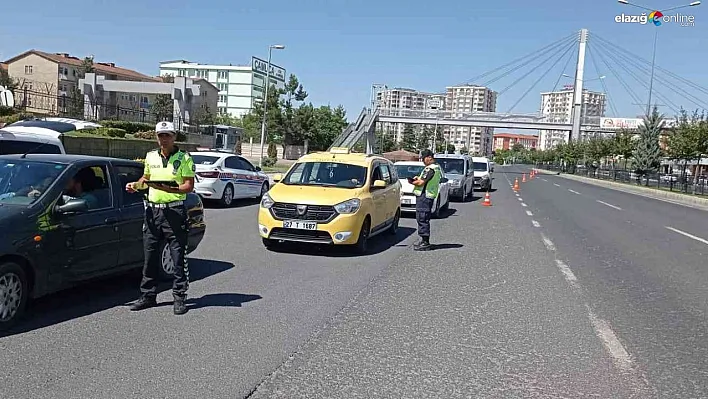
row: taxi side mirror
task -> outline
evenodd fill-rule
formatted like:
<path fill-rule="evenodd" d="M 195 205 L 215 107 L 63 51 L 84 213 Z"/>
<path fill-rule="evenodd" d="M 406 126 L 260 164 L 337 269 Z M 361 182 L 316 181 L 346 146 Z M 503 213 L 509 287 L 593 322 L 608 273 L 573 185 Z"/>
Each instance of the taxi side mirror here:
<path fill-rule="evenodd" d="M 379 189 L 386 188 L 386 182 L 383 180 L 375 180 L 372 186 L 372 189 Z"/>
<path fill-rule="evenodd" d="M 281 181 L 282 179 L 282 174 L 279 173 L 272 176 L 272 178 L 273 182 L 277 183 Z"/>

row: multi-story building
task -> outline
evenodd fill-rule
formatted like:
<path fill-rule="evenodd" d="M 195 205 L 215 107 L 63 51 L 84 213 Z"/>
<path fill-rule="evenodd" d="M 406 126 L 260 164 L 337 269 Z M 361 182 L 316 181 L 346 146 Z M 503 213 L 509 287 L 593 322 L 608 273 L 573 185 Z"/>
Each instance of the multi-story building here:
<path fill-rule="evenodd" d="M 562 90 L 558 91 L 541 93 L 541 113 L 545 118 L 545 122 L 566 123 L 572 123 L 572 118 L 574 98 L 573 85 L 566 85 Z M 591 91 L 584 88 L 582 97 L 581 120 L 581 124 L 590 124 L 599 125 L 599 118 L 605 116 L 606 102 L 606 93 Z M 541 130 L 540 134 L 539 149 L 546 150 L 552 148 L 562 142 L 568 142 L 569 138 L 569 132 L 565 131 Z"/>
<path fill-rule="evenodd" d="M 398 109 L 402 111 L 409 110 L 444 109 L 445 95 L 422 92 L 413 89 L 403 88 L 386 88 L 376 93 L 376 104 L 377 106 L 395 114 Z M 385 122 L 380 124 L 380 129 L 396 141 L 401 141 L 405 123 L 397 123 Z"/>
<path fill-rule="evenodd" d="M 532 135 L 527 135 L 507 133 L 494 133 L 493 137 L 494 139 L 494 143 L 493 147 L 495 151 L 498 150 L 508 150 L 513 148 L 515 144 L 521 144 L 524 148 L 529 149 L 536 149 L 538 141 L 538 136 Z"/>
<path fill-rule="evenodd" d="M 49 53 L 36 50 L 30 50 L 6 61 L 9 76 L 17 82 L 18 87 L 15 93 L 15 103 L 20 104 L 28 111 L 36 113 L 53 114 L 60 113 L 76 88 L 81 75 L 83 60 L 65 53 Z M 117 66 L 113 63 L 103 62 L 94 62 L 93 66 L 96 74 L 104 76 L 106 80 L 121 80 L 147 82 L 156 82 L 160 79 Z M 121 93 L 116 93 L 105 105 L 119 108 L 121 104 L 127 108 L 131 96 L 123 100 Z M 144 99 L 142 95 L 135 95 L 134 102 L 138 108 L 143 105 L 148 109 L 150 103 L 139 101 Z"/>
<path fill-rule="evenodd" d="M 160 62 L 160 75 L 182 76 L 189 78 L 200 78 L 205 79 L 219 89 L 217 109 L 218 114 L 228 114 L 235 117 L 240 117 L 251 111 L 256 103 L 263 100 L 265 93 L 265 84 L 267 68 L 267 62 L 253 56 L 251 65 L 231 65 L 201 64 L 184 60 L 176 60 Z M 270 80 L 270 85 L 281 89 L 285 86 L 286 70 L 271 63 Z"/>
<path fill-rule="evenodd" d="M 446 88 L 445 110 L 454 118 L 462 118 L 472 113 L 487 112 L 496 112 L 497 93 L 486 87 L 474 85 L 462 85 L 460 86 L 452 86 Z M 454 145 L 457 151 L 463 148 L 468 150 L 470 154 L 491 155 L 493 140 L 493 128 L 481 127 L 450 126 L 445 128 L 445 136 L 448 143 Z"/>

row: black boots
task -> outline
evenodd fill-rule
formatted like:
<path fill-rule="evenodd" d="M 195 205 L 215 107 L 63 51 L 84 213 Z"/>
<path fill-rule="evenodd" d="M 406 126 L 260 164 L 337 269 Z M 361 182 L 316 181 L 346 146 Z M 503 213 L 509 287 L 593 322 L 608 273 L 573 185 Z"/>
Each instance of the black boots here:
<path fill-rule="evenodd" d="M 135 302 L 130 306 L 130 311 L 139 311 L 153 307 L 157 306 L 156 298 L 152 296 L 147 296 L 143 295 Z"/>
<path fill-rule="evenodd" d="M 428 250 L 431 248 L 431 244 L 429 242 L 429 237 L 421 237 L 421 240 L 415 244 L 414 245 L 414 250 L 417 251 L 423 251 Z"/>
<path fill-rule="evenodd" d="M 174 299 L 173 307 L 173 311 L 175 315 L 181 315 L 186 314 L 188 309 L 187 308 L 185 302 L 185 298 L 187 297 L 183 296 L 173 295 Z"/>

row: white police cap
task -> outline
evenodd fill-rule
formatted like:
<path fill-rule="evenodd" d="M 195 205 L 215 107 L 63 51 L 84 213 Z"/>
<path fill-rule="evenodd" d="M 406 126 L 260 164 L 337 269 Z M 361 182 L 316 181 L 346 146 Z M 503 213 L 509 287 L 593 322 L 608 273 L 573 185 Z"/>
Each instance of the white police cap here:
<path fill-rule="evenodd" d="M 163 133 L 167 133 L 176 134 L 174 125 L 172 122 L 164 121 L 163 122 L 159 122 L 156 126 L 156 133 L 158 134 Z"/>

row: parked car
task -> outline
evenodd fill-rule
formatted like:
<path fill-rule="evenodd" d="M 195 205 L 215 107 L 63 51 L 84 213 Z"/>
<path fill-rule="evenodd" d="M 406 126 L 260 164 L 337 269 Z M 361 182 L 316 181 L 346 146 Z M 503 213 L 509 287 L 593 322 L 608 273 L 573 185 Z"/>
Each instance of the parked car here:
<path fill-rule="evenodd" d="M 275 175 L 272 180 L 277 183 L 263 196 L 258 214 L 258 228 L 264 245 L 269 248 L 282 241 L 335 245 L 351 245 L 358 253 L 366 253 L 369 239 L 383 232 L 394 234 L 398 231 L 400 216 L 400 196 L 401 186 L 393 163 L 383 157 L 351 153 L 345 148 L 334 148 L 329 152 L 314 153 L 303 156 L 290 169 L 285 176 Z"/>
<path fill-rule="evenodd" d="M 140 193 L 127 193 L 124 188 L 127 182 L 138 180 L 143 173 L 143 165 L 134 161 L 109 158 L 71 155 L 34 154 L 32 155 L 0 155 L 0 229 L 4 236 L 0 244 L 0 299 L 0 330 L 8 328 L 22 315 L 27 301 L 74 286 L 87 280 L 141 267 L 144 259 L 143 249 L 144 195 Z M 201 200 L 196 194 L 188 194 L 186 202 L 189 216 L 189 251 L 196 249 L 203 238 L 206 228 Z M 82 184 L 92 196 L 91 207 L 86 199 L 66 197 L 65 189 L 69 181 L 80 171 L 89 168 L 91 176 Z M 173 265 L 169 251 L 163 242 L 162 253 L 164 275 L 172 273 Z"/>
<path fill-rule="evenodd" d="M 66 153 L 62 140 L 63 135 L 68 132 L 86 129 L 101 127 L 101 125 L 91 122 L 67 118 L 53 118 L 23 120 L 11 124 L 0 129 L 0 155 L 32 153 L 53 154 L 62 154 Z"/>
<path fill-rule="evenodd" d="M 494 169 L 491 163 L 488 158 L 484 157 L 472 157 L 474 178 L 474 182 L 475 186 L 479 186 L 482 191 L 491 191 L 492 187 L 493 177 L 493 173 Z"/>
<path fill-rule="evenodd" d="M 474 175 L 472 165 L 472 157 L 461 154 L 436 154 L 435 158 L 437 162 L 441 167 L 446 176 L 450 181 L 450 196 L 457 198 L 463 202 L 474 196 Z"/>
<path fill-rule="evenodd" d="M 401 212 L 415 213 L 416 208 L 416 196 L 413 194 L 414 186 L 406 180 L 420 175 L 425 167 L 425 163 L 418 161 L 399 161 L 394 164 L 401 184 Z M 440 183 L 440 189 L 439 194 L 433 204 L 433 215 L 439 218 L 441 215 L 441 211 L 446 211 L 449 207 L 449 202 L 450 182 L 445 176 L 443 171 L 443 176 Z"/>
<path fill-rule="evenodd" d="M 259 167 L 255 167 L 246 159 L 236 154 L 212 151 L 190 152 L 196 168 L 195 187 L 195 192 L 207 200 L 217 200 L 224 206 L 228 207 L 232 205 L 234 199 L 251 198 L 261 198 L 270 188 L 268 177 Z"/>

